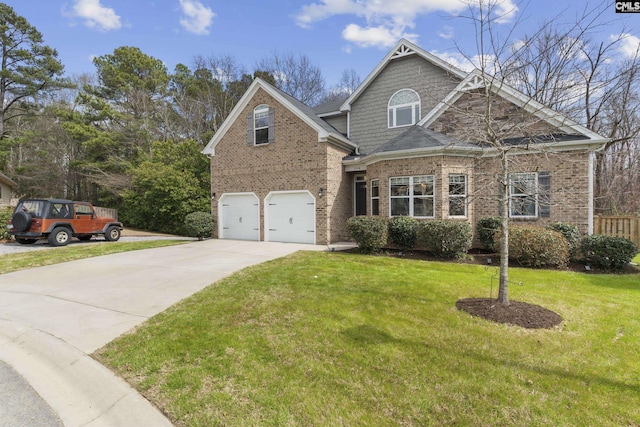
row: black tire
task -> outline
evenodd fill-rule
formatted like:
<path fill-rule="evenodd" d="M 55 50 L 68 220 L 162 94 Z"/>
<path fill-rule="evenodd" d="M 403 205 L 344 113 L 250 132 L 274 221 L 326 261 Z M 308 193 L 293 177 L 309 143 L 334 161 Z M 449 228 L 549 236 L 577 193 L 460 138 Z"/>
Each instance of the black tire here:
<path fill-rule="evenodd" d="M 32 218 L 29 212 L 20 210 L 14 213 L 11 222 L 15 231 L 27 231 L 30 227 L 32 222 Z"/>
<path fill-rule="evenodd" d="M 82 236 L 77 236 L 80 241 L 89 241 L 94 236 L 92 235 L 80 235 Z"/>
<path fill-rule="evenodd" d="M 16 239 L 17 243 L 24 244 L 32 244 L 36 242 L 38 240 L 36 239 L 26 238 L 22 238 L 16 237 Z"/>
<path fill-rule="evenodd" d="M 106 231 L 104 237 L 105 235 L 105 240 L 110 241 L 118 241 L 120 237 L 121 233 L 119 228 L 114 226 L 110 226 Z"/>
<path fill-rule="evenodd" d="M 57 227 L 49 234 L 48 239 L 49 244 L 53 246 L 64 246 L 68 244 L 71 240 L 72 236 L 71 230 L 65 227 Z"/>

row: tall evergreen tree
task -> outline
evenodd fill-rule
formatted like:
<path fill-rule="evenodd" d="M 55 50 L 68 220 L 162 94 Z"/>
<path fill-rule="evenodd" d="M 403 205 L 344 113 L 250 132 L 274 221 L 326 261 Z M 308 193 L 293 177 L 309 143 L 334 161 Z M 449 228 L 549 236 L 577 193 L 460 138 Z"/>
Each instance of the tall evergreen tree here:
<path fill-rule="evenodd" d="M 23 17 L 16 14 L 12 7 L 0 2 L 0 98 L 3 102 L 0 108 L 0 139 L 4 138 L 7 132 L 6 127 L 7 122 L 27 113 L 39 97 L 44 96 L 47 92 L 69 86 L 69 82 L 62 77 L 64 67 L 57 58 L 58 54 L 56 50 L 44 44 L 42 34 Z"/>

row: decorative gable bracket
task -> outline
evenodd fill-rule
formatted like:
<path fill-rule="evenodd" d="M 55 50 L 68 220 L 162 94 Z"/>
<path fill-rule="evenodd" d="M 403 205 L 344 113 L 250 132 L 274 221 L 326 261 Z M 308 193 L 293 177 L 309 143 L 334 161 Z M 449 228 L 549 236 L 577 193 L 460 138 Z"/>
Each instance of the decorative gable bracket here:
<path fill-rule="evenodd" d="M 408 56 L 411 55 L 416 54 L 416 51 L 409 46 L 403 43 L 401 43 L 396 50 L 392 54 L 390 59 L 395 59 Z"/>
<path fill-rule="evenodd" d="M 457 89 L 459 92 L 463 92 L 470 91 L 484 87 L 484 81 L 480 75 L 474 73 L 467 79 L 465 79 Z"/>

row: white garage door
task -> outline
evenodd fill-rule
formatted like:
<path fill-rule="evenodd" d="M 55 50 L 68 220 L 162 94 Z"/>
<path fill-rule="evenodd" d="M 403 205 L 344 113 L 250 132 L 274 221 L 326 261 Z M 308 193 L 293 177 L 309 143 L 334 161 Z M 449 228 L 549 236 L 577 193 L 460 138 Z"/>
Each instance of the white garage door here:
<path fill-rule="evenodd" d="M 292 192 L 273 192 L 268 195 L 265 200 L 265 223 L 266 235 L 265 240 L 281 242 L 302 243 L 315 244 L 315 198 L 307 191 L 296 191 Z"/>
<path fill-rule="evenodd" d="M 260 240 L 260 209 L 258 197 L 253 193 L 237 193 L 233 194 L 223 194 L 220 198 L 218 203 L 219 221 L 219 238 L 224 239 L 251 240 Z"/>

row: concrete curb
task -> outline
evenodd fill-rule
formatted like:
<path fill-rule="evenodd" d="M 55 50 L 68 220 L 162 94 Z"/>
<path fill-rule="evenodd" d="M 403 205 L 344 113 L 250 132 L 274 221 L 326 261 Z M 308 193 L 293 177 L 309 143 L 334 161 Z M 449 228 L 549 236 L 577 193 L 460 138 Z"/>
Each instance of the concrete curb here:
<path fill-rule="evenodd" d="M 41 331 L 20 326 L 10 321 L 0 320 L 0 358 L 12 367 L 30 383 L 33 388 L 57 414 L 66 427 L 157 426 L 172 426 L 171 422 L 155 407 L 124 381 L 83 352 L 53 336 Z"/>

